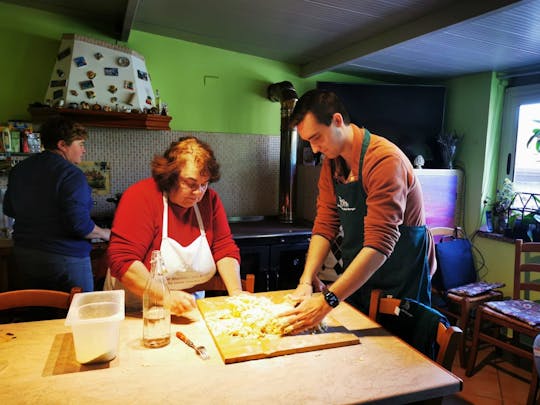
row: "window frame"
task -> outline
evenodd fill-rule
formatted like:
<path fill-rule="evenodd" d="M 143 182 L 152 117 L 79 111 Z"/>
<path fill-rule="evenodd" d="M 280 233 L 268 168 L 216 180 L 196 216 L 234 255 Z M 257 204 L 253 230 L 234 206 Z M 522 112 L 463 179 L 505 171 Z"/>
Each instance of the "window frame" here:
<path fill-rule="evenodd" d="M 499 161 L 497 177 L 497 186 L 502 185 L 506 177 L 513 181 L 515 164 L 518 123 L 519 123 L 519 106 L 525 104 L 540 103 L 540 84 L 526 85 L 506 88 L 503 109 L 500 144 L 499 151 Z"/>

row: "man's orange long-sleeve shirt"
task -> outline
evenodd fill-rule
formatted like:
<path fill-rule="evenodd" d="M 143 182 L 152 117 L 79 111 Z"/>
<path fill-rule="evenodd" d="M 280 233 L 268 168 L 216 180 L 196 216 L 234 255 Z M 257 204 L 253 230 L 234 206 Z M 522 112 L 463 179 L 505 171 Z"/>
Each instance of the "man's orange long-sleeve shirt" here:
<path fill-rule="evenodd" d="M 393 250 L 400 236 L 398 227 L 402 224 L 408 226 L 421 226 L 426 224 L 421 185 L 415 175 L 410 161 L 398 147 L 383 137 L 371 134 L 371 139 L 365 155 L 362 170 L 362 183 L 366 194 L 367 214 L 364 220 L 364 245 L 375 249 L 389 257 Z M 334 176 L 329 159 L 324 159 L 318 184 L 319 192 L 317 203 L 317 214 L 314 222 L 313 233 L 322 236 L 331 241 L 336 237 L 340 225 L 333 182 Z M 349 178 L 357 180 L 364 130 L 351 123 L 353 130 L 353 160 Z M 431 238 L 429 238 L 429 259 L 432 275 L 436 265 L 434 247 Z"/>

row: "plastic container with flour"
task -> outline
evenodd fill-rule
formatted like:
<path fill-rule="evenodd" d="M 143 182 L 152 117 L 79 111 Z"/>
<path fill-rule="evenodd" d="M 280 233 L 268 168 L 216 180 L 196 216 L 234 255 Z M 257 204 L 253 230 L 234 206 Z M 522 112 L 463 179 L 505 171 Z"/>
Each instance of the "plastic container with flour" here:
<path fill-rule="evenodd" d="M 98 363 L 109 361 L 115 358 L 118 352 L 120 324 L 125 317 L 124 303 L 125 299 L 124 290 L 114 290 L 110 291 L 99 291 L 75 294 L 71 303 L 65 323 L 66 326 L 71 326 L 73 334 L 76 357 L 77 361 L 82 364 Z"/>

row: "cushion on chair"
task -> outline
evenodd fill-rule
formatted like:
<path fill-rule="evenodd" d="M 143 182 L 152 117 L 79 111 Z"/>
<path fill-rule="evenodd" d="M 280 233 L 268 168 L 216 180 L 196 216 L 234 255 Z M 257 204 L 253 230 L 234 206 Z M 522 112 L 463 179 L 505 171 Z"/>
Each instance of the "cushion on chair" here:
<path fill-rule="evenodd" d="M 467 296 L 476 296 L 505 286 L 505 283 L 491 283 L 483 281 L 471 283 L 465 285 L 449 289 L 448 292 L 458 295 Z"/>
<path fill-rule="evenodd" d="M 529 325 L 534 327 L 540 325 L 540 304 L 529 300 L 508 300 L 504 301 L 493 301 L 485 303 L 485 305 L 494 310 L 517 319 L 528 324 Z"/>

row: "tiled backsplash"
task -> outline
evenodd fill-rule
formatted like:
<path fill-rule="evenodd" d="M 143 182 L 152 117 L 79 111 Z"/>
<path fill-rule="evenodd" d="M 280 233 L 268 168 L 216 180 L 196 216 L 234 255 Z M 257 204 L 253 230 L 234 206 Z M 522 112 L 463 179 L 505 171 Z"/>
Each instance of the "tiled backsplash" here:
<path fill-rule="evenodd" d="M 154 131 L 127 129 L 89 128 L 89 136 L 85 161 L 104 161 L 110 163 L 111 173 L 111 195 L 93 196 L 96 204 L 92 212 L 94 216 L 111 216 L 114 210 L 114 204 L 105 200 L 124 190 L 137 181 L 150 176 L 150 164 L 154 155 L 163 153 L 170 143 L 182 136 L 193 135 L 210 144 L 221 167 L 221 180 L 211 186 L 220 194 L 228 216 L 277 215 L 278 211 L 279 157 L 280 143 L 280 136 L 272 136 L 232 134 L 168 131 Z M 7 182 L 6 176 L 0 176 L 0 186 L 4 186 Z"/>

